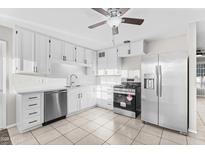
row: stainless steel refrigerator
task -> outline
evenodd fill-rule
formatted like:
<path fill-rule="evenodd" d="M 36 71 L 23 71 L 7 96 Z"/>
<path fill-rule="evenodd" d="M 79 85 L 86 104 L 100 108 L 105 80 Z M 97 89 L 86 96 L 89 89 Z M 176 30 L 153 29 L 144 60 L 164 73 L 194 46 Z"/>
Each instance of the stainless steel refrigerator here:
<path fill-rule="evenodd" d="M 142 92 L 141 114 L 141 118 L 143 121 L 158 125 L 167 128 L 182 132 L 187 133 L 188 125 L 188 57 L 186 52 L 178 52 L 157 54 L 153 55 L 146 55 L 142 57 L 141 73 L 142 77 L 142 84 L 141 88 Z"/>

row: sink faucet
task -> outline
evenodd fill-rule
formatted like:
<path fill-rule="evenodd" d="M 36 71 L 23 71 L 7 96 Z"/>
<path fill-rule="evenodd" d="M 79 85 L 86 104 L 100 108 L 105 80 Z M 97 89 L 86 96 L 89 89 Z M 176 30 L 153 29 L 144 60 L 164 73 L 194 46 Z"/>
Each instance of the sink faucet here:
<path fill-rule="evenodd" d="M 70 77 L 70 86 L 74 85 L 72 84 L 76 82 L 73 81 L 73 78 L 74 76 L 76 80 L 78 77 L 76 74 L 71 74 Z"/>

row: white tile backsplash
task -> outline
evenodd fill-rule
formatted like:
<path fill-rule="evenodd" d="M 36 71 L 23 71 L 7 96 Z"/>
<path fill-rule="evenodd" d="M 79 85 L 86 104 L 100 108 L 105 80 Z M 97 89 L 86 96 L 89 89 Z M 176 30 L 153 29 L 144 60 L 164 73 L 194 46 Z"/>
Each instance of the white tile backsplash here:
<path fill-rule="evenodd" d="M 59 87 L 60 86 L 65 86 L 66 84 L 67 76 L 69 76 L 72 74 L 76 74 L 78 77 L 78 82 L 80 82 L 76 84 L 85 85 L 91 85 L 96 84 L 96 76 L 90 74 L 86 74 L 85 72 L 85 68 L 77 66 L 54 64 L 52 66 L 52 70 L 51 74 L 53 74 L 47 77 L 30 75 L 15 74 L 13 75 L 14 85 L 15 89 L 23 89 L 31 87 L 31 88 L 38 87 L 42 87 L 49 86 L 47 87 L 55 86 Z"/>

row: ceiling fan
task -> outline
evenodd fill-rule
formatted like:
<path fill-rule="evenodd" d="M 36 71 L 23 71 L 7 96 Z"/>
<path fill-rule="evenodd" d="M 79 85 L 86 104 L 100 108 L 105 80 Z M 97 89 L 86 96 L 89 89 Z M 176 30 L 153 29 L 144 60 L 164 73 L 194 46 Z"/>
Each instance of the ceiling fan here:
<path fill-rule="evenodd" d="M 107 20 L 102 21 L 92 25 L 88 27 L 88 28 L 92 29 L 105 24 L 107 23 L 112 29 L 112 34 L 114 35 L 119 34 L 119 32 L 118 28 L 121 22 L 122 23 L 138 25 L 141 25 L 144 21 L 144 19 L 133 18 L 121 17 L 130 9 L 128 8 L 109 8 L 106 10 L 105 10 L 101 8 L 91 8 L 94 10 L 103 15 L 107 17 Z"/>

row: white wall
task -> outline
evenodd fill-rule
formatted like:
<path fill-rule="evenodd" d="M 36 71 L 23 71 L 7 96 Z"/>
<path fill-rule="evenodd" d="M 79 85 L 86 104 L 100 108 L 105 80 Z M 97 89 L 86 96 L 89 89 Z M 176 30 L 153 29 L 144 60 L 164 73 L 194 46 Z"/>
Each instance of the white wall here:
<path fill-rule="evenodd" d="M 6 82 L 7 90 L 7 106 L 6 104 L 7 110 L 7 116 L 6 114 L 7 120 L 7 125 L 9 125 L 15 123 L 15 98 L 13 86 L 12 81 L 12 50 L 12 46 L 13 40 L 12 42 L 13 34 L 12 29 L 7 28 L 2 26 L 0 26 L 0 39 L 6 41 L 7 43 L 7 76 L 7 84 Z"/>
<path fill-rule="evenodd" d="M 182 51 L 188 51 L 187 35 L 186 37 L 186 35 L 182 35 L 180 36 L 169 38 L 159 40 L 147 41 L 146 40 L 145 49 L 145 53 L 158 53 L 165 52 Z"/>
<path fill-rule="evenodd" d="M 131 70 L 140 69 L 141 67 L 141 56 L 136 56 L 134 57 L 130 57 L 122 58 L 122 69 L 125 70 Z"/>

